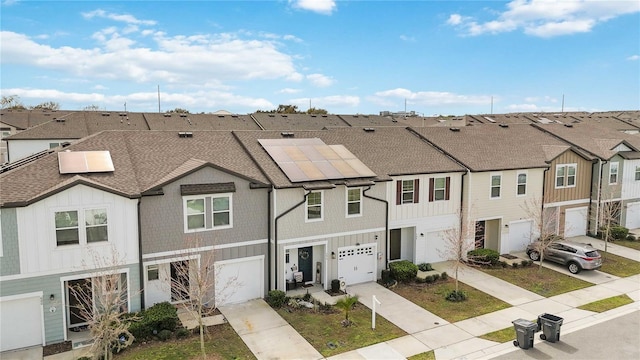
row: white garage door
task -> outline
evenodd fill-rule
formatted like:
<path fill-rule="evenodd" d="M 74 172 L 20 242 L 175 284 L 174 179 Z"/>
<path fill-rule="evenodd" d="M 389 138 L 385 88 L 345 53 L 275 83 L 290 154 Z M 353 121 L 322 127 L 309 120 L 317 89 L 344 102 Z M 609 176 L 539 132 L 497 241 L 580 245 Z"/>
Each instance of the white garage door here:
<path fill-rule="evenodd" d="M 441 249 L 446 248 L 446 242 L 444 239 L 445 235 L 444 231 L 427 232 L 424 236 L 418 236 L 416 240 L 415 252 L 415 264 L 426 263 L 432 263 L 446 261 L 446 256 Z"/>
<path fill-rule="evenodd" d="M 588 207 L 583 207 L 581 208 L 567 209 L 565 213 L 565 219 L 564 236 L 567 237 L 579 236 L 586 235 L 587 227 L 587 219 Z"/>
<path fill-rule="evenodd" d="M 41 295 L 17 299 L 11 296 L 11 300 L 4 300 L 0 299 L 0 351 L 3 351 L 28 347 L 38 345 L 43 345 L 42 335 L 43 331 L 42 321 L 43 315 L 43 311 L 41 305 Z"/>
<path fill-rule="evenodd" d="M 264 256 L 258 256 L 245 258 L 221 261 L 215 263 L 215 288 L 216 306 L 244 302 L 250 300 L 264 297 Z"/>
<path fill-rule="evenodd" d="M 532 221 L 519 221 L 515 222 L 509 222 L 509 252 L 513 252 L 524 251 L 527 245 L 531 242 L 532 230 Z"/>
<path fill-rule="evenodd" d="M 355 247 L 344 247 L 338 248 L 338 278 L 343 281 L 348 285 L 372 281 L 376 281 L 376 244 L 371 245 L 366 245 Z"/>
<path fill-rule="evenodd" d="M 625 226 L 630 229 L 635 229 L 640 228 L 640 201 L 635 203 L 630 203 L 627 205 L 626 224 Z"/>

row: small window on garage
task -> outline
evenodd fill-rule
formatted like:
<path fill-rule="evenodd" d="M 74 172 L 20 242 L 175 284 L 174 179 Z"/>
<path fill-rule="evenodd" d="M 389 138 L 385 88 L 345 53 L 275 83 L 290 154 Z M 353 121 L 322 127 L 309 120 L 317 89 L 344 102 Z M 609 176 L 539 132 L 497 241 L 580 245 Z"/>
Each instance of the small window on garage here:
<path fill-rule="evenodd" d="M 147 277 L 148 281 L 157 280 L 159 279 L 159 269 L 158 265 L 151 265 L 147 267 Z"/>

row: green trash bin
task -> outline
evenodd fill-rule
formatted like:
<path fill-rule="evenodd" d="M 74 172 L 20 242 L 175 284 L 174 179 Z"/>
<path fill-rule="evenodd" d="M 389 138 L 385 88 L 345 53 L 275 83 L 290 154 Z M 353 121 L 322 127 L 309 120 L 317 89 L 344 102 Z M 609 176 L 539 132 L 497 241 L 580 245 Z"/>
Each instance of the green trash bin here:
<path fill-rule="evenodd" d="M 542 330 L 543 334 L 540 334 L 540 339 L 548 341 L 554 343 L 560 340 L 560 328 L 563 322 L 563 318 L 550 314 L 545 313 L 538 316 L 537 324 L 538 330 Z"/>
<path fill-rule="evenodd" d="M 525 319 L 519 319 L 512 321 L 514 328 L 516 332 L 516 340 L 513 341 L 514 346 L 518 346 L 523 349 L 528 349 L 533 347 L 534 335 L 538 328 L 538 325 L 535 323 Z"/>

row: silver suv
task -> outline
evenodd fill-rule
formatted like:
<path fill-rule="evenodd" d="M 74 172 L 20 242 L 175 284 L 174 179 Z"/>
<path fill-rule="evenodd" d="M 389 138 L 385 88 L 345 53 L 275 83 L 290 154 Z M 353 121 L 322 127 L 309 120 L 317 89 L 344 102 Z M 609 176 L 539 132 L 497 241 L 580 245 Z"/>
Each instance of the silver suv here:
<path fill-rule="evenodd" d="M 563 240 L 555 241 L 548 245 L 544 251 L 544 260 L 549 260 L 567 266 L 568 270 L 573 274 L 577 274 L 582 270 L 590 270 L 599 269 L 602 265 L 602 258 L 598 251 L 592 245 Z M 540 260 L 540 253 L 541 245 L 538 241 L 528 245 L 526 252 L 530 259 L 536 261 Z"/>

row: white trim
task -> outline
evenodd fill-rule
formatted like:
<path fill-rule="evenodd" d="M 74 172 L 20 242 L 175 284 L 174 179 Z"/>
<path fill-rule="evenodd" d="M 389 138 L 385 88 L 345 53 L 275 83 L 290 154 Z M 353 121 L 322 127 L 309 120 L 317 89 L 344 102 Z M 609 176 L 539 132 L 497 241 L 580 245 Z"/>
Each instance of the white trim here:
<path fill-rule="evenodd" d="M 40 297 L 40 310 L 41 328 L 41 332 L 42 346 L 46 345 L 45 321 L 44 316 L 44 295 L 43 291 L 38 291 L 36 292 L 26 293 L 0 297 L 0 302 L 5 301 L 24 299 L 34 297 Z M 66 335 L 65 338 L 66 341 Z"/>
<path fill-rule="evenodd" d="M 526 170 L 521 170 L 516 172 L 516 197 L 523 197 L 527 196 L 529 181 L 528 171 Z M 519 177 L 520 175 L 524 175 L 525 176 L 525 180 L 524 185 L 525 189 L 523 194 L 518 194 L 518 189 L 520 185 L 519 181 Z"/>
<path fill-rule="evenodd" d="M 225 244 L 214 245 L 213 248 L 215 250 L 230 248 L 255 245 L 267 243 L 269 241 L 266 239 L 257 239 L 259 240 L 255 240 L 240 242 Z"/>
<path fill-rule="evenodd" d="M 173 258 L 167 258 L 155 260 L 148 261 L 144 261 L 143 264 L 143 268 L 146 272 L 146 267 L 152 265 L 156 265 L 169 263 L 182 261 L 189 260 L 200 260 L 200 254 L 193 254 L 191 255 Z M 147 280 L 146 275 L 145 276 L 145 280 Z"/>
<path fill-rule="evenodd" d="M 362 217 L 363 215 L 363 191 L 362 187 L 356 187 L 348 188 L 350 187 L 345 187 L 345 217 L 348 218 Z M 351 190 L 359 190 L 360 196 L 360 198 L 358 202 L 360 206 L 359 211 L 360 209 L 360 212 L 356 214 L 349 214 L 349 191 Z M 354 203 L 356 202 L 351 202 Z"/>
<path fill-rule="evenodd" d="M 7 281 L 23 279 L 27 279 L 36 277 L 47 276 L 62 274 L 84 270 L 88 270 L 85 268 L 66 268 L 62 269 L 58 269 L 50 271 L 41 272 L 25 274 L 18 274 L 12 275 L 0 276 L 0 282 Z M 140 264 L 137 260 L 127 263 L 118 264 L 121 266 L 130 266 Z"/>
<path fill-rule="evenodd" d="M 218 261 L 214 262 L 214 266 L 217 265 L 223 265 L 236 263 L 249 261 L 260 260 L 264 263 L 265 255 L 256 255 L 258 256 L 243 257 Z"/>
<path fill-rule="evenodd" d="M 143 262 L 142 266 L 143 276 L 143 282 L 144 280 L 143 288 L 147 288 L 149 282 L 148 275 L 148 266 L 152 266 L 162 264 L 170 264 L 176 262 L 196 260 L 198 268 L 200 267 L 201 254 L 194 254 L 192 255 L 185 256 L 174 258 L 166 258 L 162 259 Z M 171 294 L 168 301 L 172 304 L 177 304 L 186 302 L 188 300 L 180 301 L 171 301 Z M 149 303 L 147 296 L 148 292 L 143 292 L 145 304 Z M 190 262 L 189 266 L 190 278 L 191 276 L 191 268 L 192 264 Z M 172 281 L 170 278 L 170 287 Z"/>
<path fill-rule="evenodd" d="M 572 188 L 577 186 L 577 175 L 578 177 L 577 163 L 566 163 L 564 164 L 557 164 L 555 169 L 554 178 L 554 189 Z M 557 177 L 558 168 L 565 168 L 565 173 L 563 177 L 563 185 L 558 187 L 557 182 L 558 175 Z M 570 166 L 575 169 L 574 180 L 574 185 L 568 185 L 569 171 Z"/>
<path fill-rule="evenodd" d="M 3 257 L 3 241 L 4 237 L 2 235 L 2 223 L 1 218 L 2 220 L 1 212 L 1 208 L 0 211 L 0 257 Z"/>
<path fill-rule="evenodd" d="M 320 222 L 324 220 L 324 203 L 325 201 L 324 190 L 315 190 L 317 191 L 312 191 L 307 195 L 305 203 L 305 221 L 306 223 L 313 222 Z M 320 193 L 320 218 L 313 219 L 309 219 L 309 195 L 313 194 L 317 194 L 315 193 Z M 313 205 L 314 207 L 319 205 Z"/>
<path fill-rule="evenodd" d="M 564 206 L 581 204 L 583 203 L 587 203 L 591 200 L 589 198 L 585 198 L 585 199 L 572 200 L 557 202 L 545 203 L 542 208 L 555 207 Z"/>
<path fill-rule="evenodd" d="M 320 239 L 324 239 L 332 237 L 347 236 L 359 234 L 369 233 L 383 231 L 386 229 L 383 227 L 381 228 L 377 228 L 358 231 L 345 232 L 328 234 L 321 235 L 317 235 L 305 237 L 282 240 L 278 240 L 278 244 L 280 245 L 293 243 L 306 241 Z"/>
<path fill-rule="evenodd" d="M 497 173 L 490 173 L 489 182 L 490 188 L 489 195 L 489 199 L 492 200 L 497 200 L 501 199 L 502 193 L 502 188 L 503 180 L 502 182 L 503 177 L 501 172 Z M 493 197 L 492 190 L 494 188 L 493 183 L 492 181 L 494 176 L 499 176 L 500 178 L 499 190 L 499 194 L 497 197 Z"/>
<path fill-rule="evenodd" d="M 169 251 L 155 253 L 143 254 L 142 259 L 147 259 L 161 257 L 173 256 L 178 255 L 195 253 L 207 251 L 214 250 L 214 246 L 205 246 L 201 247 L 184 249 Z"/>
<path fill-rule="evenodd" d="M 285 254 L 286 254 L 286 250 L 297 249 L 301 247 L 313 246 L 317 246 L 322 245 L 326 246 L 328 245 L 328 241 L 326 239 L 325 241 L 321 241 L 309 243 L 299 244 L 287 246 L 284 246 L 283 249 L 285 250 Z"/>
<path fill-rule="evenodd" d="M 609 185 L 617 185 L 619 182 L 620 173 L 620 169 L 619 162 L 611 162 L 610 164 L 609 162 L 608 182 Z M 615 164 L 615 168 L 616 170 L 615 174 L 616 180 L 615 182 L 611 182 L 612 171 L 611 171 L 614 164 Z"/>
<path fill-rule="evenodd" d="M 49 207 L 50 218 L 50 222 L 52 229 L 53 246 L 52 251 L 65 250 L 82 247 L 91 246 L 103 246 L 109 244 L 113 244 L 112 239 L 113 234 L 111 221 L 110 219 L 113 212 L 109 203 L 102 204 L 93 204 L 89 206 L 77 205 Z M 55 220 L 55 214 L 59 212 L 69 212 L 72 211 L 77 211 L 78 223 L 77 227 L 78 231 L 78 244 L 57 245 L 57 230 Z M 101 209 L 105 209 L 107 216 L 107 241 L 88 242 L 86 232 L 87 228 L 85 219 L 87 210 L 99 210 Z"/>
<path fill-rule="evenodd" d="M 182 196 L 183 212 L 183 229 L 184 233 L 193 233 L 207 231 L 212 231 L 233 228 L 233 193 L 229 192 L 227 193 L 199 194 L 197 195 L 186 195 Z M 197 200 L 202 198 L 204 207 L 203 216 L 204 214 L 204 223 L 202 228 L 188 229 L 187 201 L 192 200 Z M 226 196 L 229 200 L 229 225 L 214 226 L 214 221 L 213 200 L 216 198 L 225 198 Z M 211 220 L 211 228 L 207 227 L 207 219 Z M 209 205 L 210 212 L 208 214 L 207 209 Z M 207 198 L 211 199 L 207 205 Z"/>

